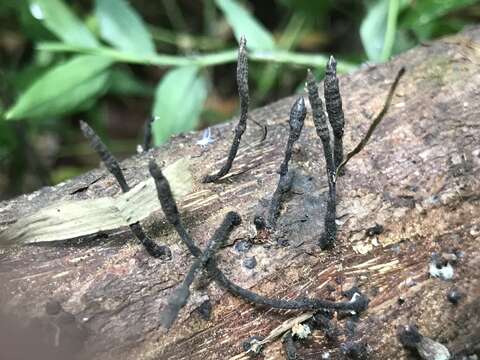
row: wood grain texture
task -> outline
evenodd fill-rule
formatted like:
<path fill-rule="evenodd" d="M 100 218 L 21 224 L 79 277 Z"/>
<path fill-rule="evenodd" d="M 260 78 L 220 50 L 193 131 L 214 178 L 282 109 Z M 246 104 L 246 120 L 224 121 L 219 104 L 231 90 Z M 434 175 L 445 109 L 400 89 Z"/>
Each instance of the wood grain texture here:
<path fill-rule="evenodd" d="M 420 46 L 383 65 L 366 67 L 340 79 L 346 122 L 344 143 L 347 151 L 354 147 L 381 106 L 397 70 L 404 65 L 407 69 L 388 113 L 365 149 L 348 164 L 345 175 L 337 180 L 339 237 L 334 250 L 322 252 L 316 244 L 322 233 L 327 187 L 323 154 L 309 113 L 291 163 L 297 174 L 277 225 L 277 231 L 271 238 L 254 238 L 253 214 L 260 210 L 274 190 L 288 134 L 288 115 L 294 96 L 250 112 L 253 119 L 268 126 L 267 140 L 259 142 L 262 133 L 250 121 L 231 173 L 220 184 L 201 184 L 201 177 L 220 168 L 229 147 L 235 122 L 213 128 L 214 143 L 203 151 L 197 144 L 198 132 L 174 137 L 167 145 L 121 162 L 131 187 L 147 177 L 149 158 L 166 166 L 184 157 L 194 160 L 194 191 L 179 203 L 183 218 L 195 241 L 203 248 L 227 211 L 237 210 L 244 220 L 220 254 L 219 265 L 234 282 L 266 295 L 284 298 L 312 296 L 341 300 L 341 292 L 356 283 L 370 298 L 370 305 L 358 324 L 355 339 L 367 341 L 371 359 L 407 359 L 410 355 L 402 349 L 395 335 L 398 324 L 416 323 L 422 333 L 446 345 L 453 354 L 480 352 L 480 72 L 480 28 L 473 28 L 455 36 Z M 172 248 L 173 261 L 162 262 L 148 256 L 126 228 L 92 237 L 40 245 L 0 249 L 0 307 L 4 314 L 0 322 L 0 349 L 7 353 L 18 342 L 28 358 L 27 344 L 37 358 L 168 359 L 225 359 L 242 353 L 241 342 L 252 335 L 267 336 L 273 328 L 300 313 L 259 308 L 230 295 L 212 283 L 206 288 L 199 285 L 168 334 L 161 328 L 159 315 L 174 287 L 180 283 L 193 260 L 159 211 L 142 223 L 150 236 Z M 0 203 L 0 224 L 1 228 L 56 201 L 112 196 L 121 192 L 113 177 L 100 168 L 62 184 Z M 319 330 L 298 349 L 302 359 L 317 359 L 327 350 L 333 359 L 343 359 L 339 344 L 329 344 Z M 456 253 L 460 258 L 454 265 L 454 279 L 448 282 L 429 277 L 428 268 L 432 253 Z M 265 347 L 264 359 L 284 359 L 280 340 Z M 196 310 L 207 297 L 213 304 L 212 319 L 204 321 Z M 455 286 L 465 295 L 456 307 L 447 301 L 447 292 Z M 232 244 L 249 238 L 257 243 L 246 253 L 238 253 Z M 45 303 L 57 300 L 63 309 L 58 315 L 46 314 Z M 380 223 L 385 231 L 376 237 L 366 237 L 365 230 Z M 258 265 L 251 271 L 242 266 L 243 258 L 255 255 Z M 277 241 L 289 241 L 287 246 L 278 245 Z M 346 319 L 335 320 L 341 328 Z"/>

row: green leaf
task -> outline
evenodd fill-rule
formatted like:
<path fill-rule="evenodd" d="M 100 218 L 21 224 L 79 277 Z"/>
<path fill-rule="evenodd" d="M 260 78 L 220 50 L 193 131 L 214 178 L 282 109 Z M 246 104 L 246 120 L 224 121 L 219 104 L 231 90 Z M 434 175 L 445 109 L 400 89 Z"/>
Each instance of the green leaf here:
<path fill-rule="evenodd" d="M 180 67 L 169 71 L 161 80 L 156 90 L 153 115 L 159 118 L 153 123 L 153 131 L 156 145 L 160 144 L 166 140 L 170 135 L 181 132 L 191 130 L 197 125 L 200 114 L 207 95 L 207 87 L 205 79 L 198 72 L 198 67 L 194 66 L 188 66 L 186 67 Z"/>
<path fill-rule="evenodd" d="M 264 26 L 255 19 L 248 11 L 233 0 L 215 0 L 217 7 L 219 7 L 226 17 L 229 24 L 233 29 L 236 38 L 239 40 L 241 36 L 245 36 L 247 40 L 247 45 L 249 49 L 264 50 L 271 50 L 275 49 L 275 43 L 272 35 L 266 30 Z"/>
<path fill-rule="evenodd" d="M 389 0 L 378 0 L 374 5 L 369 8 L 367 15 L 362 22 L 360 29 L 360 34 L 363 46 L 367 55 L 369 60 L 376 61 L 380 61 L 385 37 L 385 33 L 387 25 L 388 5 Z"/>
<path fill-rule="evenodd" d="M 68 7 L 60 0 L 30 0 L 30 11 L 33 17 L 43 22 L 44 25 L 60 39 L 67 43 L 89 47 L 95 47 L 99 44 L 92 34 Z"/>
<path fill-rule="evenodd" d="M 369 8 L 367 14 L 360 27 L 360 34 L 363 46 L 370 61 L 385 61 L 397 50 L 395 42 L 398 35 L 397 28 L 397 19 L 400 11 L 409 5 L 409 0 L 377 0 Z"/>
<path fill-rule="evenodd" d="M 97 0 L 95 11 L 100 27 L 100 33 L 102 38 L 118 49 L 129 52 L 145 54 L 155 54 L 155 48 L 151 36 L 141 18 L 135 10 L 131 7 L 127 1 L 123 0 Z"/>
<path fill-rule="evenodd" d="M 63 114 L 74 110 L 82 105 L 105 89 L 108 82 L 109 74 L 106 70 L 112 63 L 112 59 L 90 55 L 82 55 L 74 58 L 62 64 L 56 66 L 47 72 L 31 85 L 6 114 L 7 119 L 33 118 L 44 117 Z"/>

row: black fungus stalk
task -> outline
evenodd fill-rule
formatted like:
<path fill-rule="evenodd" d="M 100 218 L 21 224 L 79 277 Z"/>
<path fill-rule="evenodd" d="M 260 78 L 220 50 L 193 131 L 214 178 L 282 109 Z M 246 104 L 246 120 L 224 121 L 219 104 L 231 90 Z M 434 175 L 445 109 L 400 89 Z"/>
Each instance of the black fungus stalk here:
<path fill-rule="evenodd" d="M 245 37 L 241 37 L 239 47 L 237 67 L 237 83 L 240 101 L 240 118 L 235 130 L 235 134 L 226 162 L 217 174 L 204 176 L 203 183 L 215 182 L 227 174 L 230 170 L 239 148 L 241 138 L 246 129 L 248 114 L 249 100 L 248 77 L 248 60 L 246 46 L 246 41 Z"/>
<path fill-rule="evenodd" d="M 216 231 L 210 240 L 205 250 L 201 256 L 195 260 L 181 285 L 174 292 L 167 305 L 167 307 L 161 315 L 161 322 L 164 327 L 169 329 L 177 317 L 179 312 L 186 304 L 190 295 L 190 291 L 189 288 L 197 275 L 205 266 L 210 259 L 214 257 L 219 248 L 225 243 L 233 229 L 241 223 L 241 218 L 236 212 L 229 212 L 220 226 Z"/>
<path fill-rule="evenodd" d="M 151 147 L 152 141 L 152 127 L 154 120 L 155 122 L 155 117 L 151 116 L 145 123 L 143 149 L 144 152 L 148 151 Z"/>
<path fill-rule="evenodd" d="M 291 310 L 300 310 L 304 311 L 309 310 L 330 309 L 339 310 L 351 310 L 359 313 L 367 309 L 368 301 L 365 296 L 360 296 L 355 299 L 355 301 L 349 301 L 335 302 L 326 300 L 311 298 L 301 298 L 290 300 L 271 298 L 258 294 L 243 288 L 233 283 L 225 276 L 223 272 L 219 270 L 215 263 L 212 262 L 207 264 L 207 269 L 218 284 L 234 295 L 254 304 L 263 306 L 267 306 L 278 309 Z"/>
<path fill-rule="evenodd" d="M 121 188 L 122 192 L 128 192 L 130 188 L 127 183 L 124 176 L 119 164 L 115 157 L 114 157 L 100 138 L 90 126 L 84 121 L 80 121 L 80 126 L 82 131 L 84 135 L 89 141 L 91 146 L 97 153 L 108 170 L 115 178 L 119 184 Z"/>
<path fill-rule="evenodd" d="M 299 139 L 303 126 L 306 115 L 306 109 L 303 97 L 299 97 L 292 106 L 289 119 L 290 131 L 284 158 L 280 168 L 280 176 L 285 176 L 288 171 L 288 165 L 292 155 L 293 146 L 295 142 Z"/>
<path fill-rule="evenodd" d="M 307 89 L 310 103 L 312 109 L 313 119 L 317 134 L 322 142 L 326 166 L 329 191 L 328 194 L 327 207 L 324 222 L 324 233 L 319 242 L 322 249 L 330 248 L 335 243 L 337 229 L 335 219 L 336 221 L 336 178 L 334 156 L 332 153 L 329 130 L 326 117 L 323 109 L 323 105 L 318 92 L 318 88 L 314 76 L 309 69 L 307 76 Z"/>
<path fill-rule="evenodd" d="M 170 249 L 164 245 L 159 245 L 154 242 L 151 238 L 147 236 L 139 222 L 134 223 L 129 225 L 129 227 L 132 232 L 137 238 L 141 243 L 149 254 L 155 258 L 159 258 L 170 259 L 172 256 Z"/>
<path fill-rule="evenodd" d="M 302 298 L 295 300 L 272 299 L 243 288 L 235 284 L 225 276 L 225 274 L 218 268 L 215 257 L 206 263 L 206 270 L 219 285 L 234 295 L 239 297 L 246 301 L 259 305 L 280 309 L 305 310 L 333 309 L 338 310 L 351 310 L 360 313 L 366 309 L 368 305 L 368 299 L 364 296 L 358 296 L 352 301 L 336 302 L 320 299 Z M 152 160 L 149 165 L 150 172 L 155 181 L 159 200 L 166 218 L 174 227 L 189 250 L 195 257 L 200 258 L 203 253 L 195 244 L 185 229 L 181 221 L 175 201 L 169 187 L 168 181 L 163 175 L 159 167 Z"/>
<path fill-rule="evenodd" d="M 271 229 L 275 229 L 276 221 L 280 211 L 280 207 L 285 194 L 290 190 L 293 178 L 292 174 L 288 170 L 288 166 L 292 155 L 294 143 L 299 139 L 303 126 L 306 115 L 306 109 L 303 97 L 301 97 L 296 100 L 291 109 L 289 121 L 290 129 L 285 155 L 279 171 L 280 177 L 277 187 L 272 197 L 269 209 L 267 226 Z"/>
<path fill-rule="evenodd" d="M 371 124 L 365 135 L 362 139 L 353 150 L 348 153 L 341 164 L 337 166 L 336 173 L 340 173 L 343 168 L 351 158 L 360 152 L 368 142 L 373 132 L 382 120 L 387 112 L 392 102 L 393 96 L 401 78 L 405 74 L 405 69 L 403 66 L 398 72 L 388 92 L 386 100 L 382 109 L 378 115 L 375 118 Z"/>
<path fill-rule="evenodd" d="M 157 195 L 164 213 L 168 222 L 173 225 L 183 242 L 185 243 L 192 255 L 198 258 L 202 255 L 202 251 L 195 245 L 192 238 L 191 238 L 181 220 L 179 212 L 168 181 L 164 176 L 161 170 L 152 159 L 149 163 L 149 170 L 151 175 L 154 179 L 157 191 Z"/>
<path fill-rule="evenodd" d="M 336 71 L 336 61 L 332 55 L 327 63 L 324 84 L 324 94 L 328 118 L 333 131 L 334 141 L 334 163 L 336 169 L 343 161 L 343 138 L 345 121 L 344 120 L 344 113 L 342 107 L 342 101 L 339 89 L 339 83 Z"/>
<path fill-rule="evenodd" d="M 85 121 L 80 121 L 80 126 L 84 135 L 89 141 L 92 147 L 97 153 L 109 172 L 115 177 L 121 188 L 122 192 L 128 192 L 130 188 L 126 181 L 122 171 L 118 162 L 116 159 L 92 128 Z M 138 221 L 129 225 L 132 232 L 140 241 L 150 255 L 157 258 L 161 257 L 166 258 L 171 258 L 171 250 L 166 246 L 156 244 L 153 240 L 146 235 Z"/>
<path fill-rule="evenodd" d="M 283 345 L 287 360 L 293 360 L 298 359 L 297 354 L 297 353 L 293 338 L 291 331 L 288 331 L 285 335 L 283 339 Z"/>

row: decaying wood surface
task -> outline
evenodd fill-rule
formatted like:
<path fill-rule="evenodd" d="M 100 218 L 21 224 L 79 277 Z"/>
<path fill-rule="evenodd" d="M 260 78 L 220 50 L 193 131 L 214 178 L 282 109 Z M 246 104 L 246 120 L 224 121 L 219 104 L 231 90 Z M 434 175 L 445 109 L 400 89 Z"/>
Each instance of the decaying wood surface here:
<path fill-rule="evenodd" d="M 446 345 L 452 354 L 480 352 L 480 27 L 454 36 L 420 46 L 383 65 L 367 67 L 339 79 L 346 117 L 345 147 L 348 152 L 359 141 L 374 115 L 380 110 L 396 71 L 403 65 L 407 68 L 387 115 L 367 147 L 348 164 L 346 174 L 338 180 L 338 242 L 332 251 L 320 251 L 316 244 L 322 232 L 327 186 L 321 146 L 309 114 L 301 138 L 295 149 L 291 167 L 296 169 L 294 186 L 284 206 L 275 237 L 255 240 L 251 218 L 273 191 L 288 132 L 287 118 L 294 96 L 251 112 L 251 118 L 268 126 L 268 137 L 261 143 L 261 129 L 250 122 L 231 174 L 218 184 L 200 184 L 201 177 L 219 168 L 230 144 L 234 123 L 213 128 L 215 142 L 204 149 L 197 145 L 198 132 L 175 137 L 168 144 L 143 155 L 130 158 L 122 163 L 128 181 L 132 186 L 147 177 L 147 163 L 152 157 L 164 166 L 184 157 L 193 159 L 194 191 L 178 204 L 186 224 L 196 242 L 203 247 L 228 210 L 239 211 L 244 221 L 219 256 L 220 266 L 234 282 L 268 296 L 286 298 L 305 296 L 342 300 L 341 291 L 355 284 L 371 298 L 369 308 L 361 317 L 354 337 L 367 342 L 371 359 L 403 359 L 409 357 L 396 338 L 397 325 L 416 323 L 423 334 Z M 301 314 L 256 307 L 225 292 L 213 283 L 206 288 L 199 286 L 169 333 L 160 328 L 159 315 L 173 289 L 181 282 L 193 259 L 165 220 L 160 210 L 142 223 L 155 240 L 171 246 L 173 261 L 151 259 L 126 228 L 79 240 L 0 249 L 0 352 L 6 353 L 18 343 L 27 358 L 34 358 L 195 359 L 225 359 L 242 353 L 242 341 L 254 335 L 265 336 L 282 322 Z M 0 224 L 3 229 L 18 219 L 56 201 L 117 195 L 121 190 L 105 169 L 97 169 L 63 184 L 0 203 Z M 339 344 L 328 343 L 321 331 L 314 331 L 313 336 L 297 348 L 302 359 L 317 359 L 328 350 L 332 359 L 343 358 Z M 457 254 L 452 281 L 429 277 L 428 266 L 433 253 Z M 261 355 L 268 359 L 285 358 L 279 339 L 266 347 Z M 206 298 L 214 304 L 211 320 L 204 320 L 197 309 Z M 465 295 L 456 306 L 447 300 L 447 292 L 455 286 Z M 235 250 L 234 243 L 250 239 L 256 243 L 245 253 Z M 366 228 L 381 224 L 385 231 L 373 237 L 366 236 Z M 252 271 L 241 265 L 244 259 L 255 255 L 258 264 Z M 55 300 L 63 307 L 57 316 L 45 312 L 55 313 Z M 339 319 L 337 325 L 342 327 L 346 320 Z"/>

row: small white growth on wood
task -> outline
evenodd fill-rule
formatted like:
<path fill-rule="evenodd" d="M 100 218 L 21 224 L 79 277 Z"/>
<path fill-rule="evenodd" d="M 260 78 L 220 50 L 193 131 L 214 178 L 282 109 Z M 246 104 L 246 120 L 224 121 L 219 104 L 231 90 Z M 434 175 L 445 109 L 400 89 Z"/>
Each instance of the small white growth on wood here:
<path fill-rule="evenodd" d="M 362 295 L 357 292 L 355 292 L 352 297 L 349 301 L 349 303 L 353 303 L 355 302 L 357 298 L 361 296 Z M 356 311 L 351 310 L 350 313 L 352 315 L 356 315 Z"/>
<path fill-rule="evenodd" d="M 209 127 L 206 129 L 205 129 L 202 135 L 202 137 L 196 144 L 201 146 L 202 147 L 206 147 L 210 144 L 214 142 L 214 140 L 211 136 L 211 128 Z"/>
<path fill-rule="evenodd" d="M 261 351 L 263 347 L 263 343 L 260 341 L 256 339 L 252 339 L 250 343 L 251 348 L 247 351 L 249 352 L 253 352 L 255 354 L 259 354 Z"/>
<path fill-rule="evenodd" d="M 293 335 L 300 339 L 304 339 L 308 337 L 311 333 L 311 331 L 308 325 L 305 325 L 297 323 L 292 328 L 292 335 Z"/>
<path fill-rule="evenodd" d="M 439 268 L 435 262 L 436 261 L 432 261 L 429 265 L 429 272 L 432 277 L 436 277 L 441 279 L 444 280 L 449 280 L 453 278 L 454 274 L 454 270 L 450 263 L 446 263 L 448 264 Z"/>

